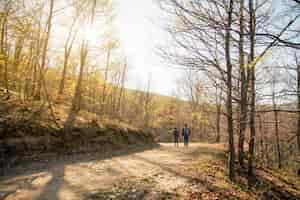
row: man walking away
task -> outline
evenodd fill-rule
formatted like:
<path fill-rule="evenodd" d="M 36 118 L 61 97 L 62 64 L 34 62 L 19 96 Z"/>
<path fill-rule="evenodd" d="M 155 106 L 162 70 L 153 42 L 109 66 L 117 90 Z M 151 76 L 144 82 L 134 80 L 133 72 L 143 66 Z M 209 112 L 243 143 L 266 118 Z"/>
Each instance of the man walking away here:
<path fill-rule="evenodd" d="M 183 129 L 182 130 L 182 134 L 184 142 L 184 146 L 187 147 L 188 147 L 190 133 L 192 132 L 190 130 L 187 126 L 187 124 L 185 124 Z"/>
<path fill-rule="evenodd" d="M 178 147 L 179 145 L 179 132 L 177 128 L 174 128 L 173 133 L 174 137 L 174 141 L 175 147 Z"/>

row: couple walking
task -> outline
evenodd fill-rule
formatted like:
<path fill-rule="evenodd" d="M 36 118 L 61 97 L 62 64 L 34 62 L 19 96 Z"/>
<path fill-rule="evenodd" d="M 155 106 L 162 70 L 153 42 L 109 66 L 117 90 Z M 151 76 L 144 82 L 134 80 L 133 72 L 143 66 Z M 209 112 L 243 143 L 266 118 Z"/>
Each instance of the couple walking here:
<path fill-rule="evenodd" d="M 182 130 L 182 135 L 184 143 L 184 146 L 187 147 L 188 147 L 189 139 L 189 135 L 190 137 L 191 132 L 187 125 L 188 124 L 185 124 L 183 129 Z M 178 148 L 179 144 L 179 130 L 176 128 L 174 128 L 173 132 L 174 138 L 174 142 L 176 147 L 177 146 Z"/>

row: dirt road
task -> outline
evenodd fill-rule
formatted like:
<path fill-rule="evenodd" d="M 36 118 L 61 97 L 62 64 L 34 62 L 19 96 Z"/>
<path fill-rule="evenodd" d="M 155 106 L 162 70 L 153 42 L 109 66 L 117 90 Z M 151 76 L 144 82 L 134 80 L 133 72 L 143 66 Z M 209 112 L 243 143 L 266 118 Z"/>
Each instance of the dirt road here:
<path fill-rule="evenodd" d="M 126 152 L 121 151 L 113 155 L 101 155 L 98 153 L 75 155 L 66 156 L 66 157 L 32 162 L 16 168 L 10 169 L 5 177 L 0 178 L 0 199 L 11 200 L 66 200 L 89 199 L 184 199 L 184 193 L 180 192 L 187 185 L 192 181 L 184 172 L 188 164 L 205 157 L 214 157 L 223 151 L 216 145 L 194 143 L 188 148 L 181 147 L 177 148 L 170 144 L 162 144 L 158 147 L 147 149 L 134 149 Z"/>

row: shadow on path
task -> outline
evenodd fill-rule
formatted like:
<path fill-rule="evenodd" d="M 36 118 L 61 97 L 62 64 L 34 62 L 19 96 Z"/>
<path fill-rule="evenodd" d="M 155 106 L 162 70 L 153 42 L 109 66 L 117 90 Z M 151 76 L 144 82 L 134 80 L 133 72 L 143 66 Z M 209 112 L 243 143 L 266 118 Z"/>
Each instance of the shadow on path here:
<path fill-rule="evenodd" d="M 81 194 L 86 194 L 89 192 L 81 187 L 76 186 L 64 179 L 65 175 L 65 167 L 68 165 L 79 163 L 81 164 L 108 159 L 111 159 L 115 157 L 120 157 L 157 148 L 159 147 L 158 143 L 153 145 L 147 145 L 129 146 L 125 149 L 112 150 L 105 152 L 98 152 L 86 153 L 63 155 L 55 155 L 50 158 L 44 158 L 38 161 L 29 162 L 24 165 L 9 169 L 5 172 L 5 176 L 0 178 L 0 199 L 3 199 L 8 196 L 15 193 L 17 190 L 24 189 L 30 191 L 34 191 L 38 189 L 34 184 L 35 181 L 39 179 L 43 179 L 46 173 L 51 176 L 51 179 L 47 182 L 44 185 L 37 198 L 36 195 L 34 199 L 41 200 L 59 200 L 59 191 L 63 188 L 69 189 L 76 193 Z M 112 169 L 112 170 L 108 172 L 114 173 L 116 171 Z"/>

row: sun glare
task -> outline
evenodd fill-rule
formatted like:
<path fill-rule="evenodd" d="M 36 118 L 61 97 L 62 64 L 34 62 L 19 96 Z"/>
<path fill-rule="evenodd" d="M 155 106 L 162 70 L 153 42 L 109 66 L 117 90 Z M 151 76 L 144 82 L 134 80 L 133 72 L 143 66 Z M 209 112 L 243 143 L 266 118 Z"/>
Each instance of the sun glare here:
<path fill-rule="evenodd" d="M 99 41 L 99 35 L 100 35 L 97 30 L 93 27 L 83 27 L 82 29 L 81 27 L 80 33 L 81 37 L 87 40 L 92 43 L 96 43 L 97 41 L 98 39 Z"/>
<path fill-rule="evenodd" d="M 85 35 L 86 39 L 92 42 L 96 42 L 98 38 L 98 32 L 93 28 L 89 28 L 88 30 L 87 28 Z"/>

